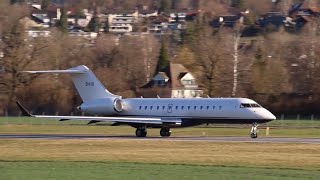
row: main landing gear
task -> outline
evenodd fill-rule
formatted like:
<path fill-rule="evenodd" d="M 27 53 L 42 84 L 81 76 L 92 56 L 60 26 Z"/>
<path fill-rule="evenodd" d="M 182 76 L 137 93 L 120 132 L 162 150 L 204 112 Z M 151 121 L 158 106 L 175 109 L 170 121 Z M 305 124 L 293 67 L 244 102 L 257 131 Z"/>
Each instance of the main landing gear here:
<path fill-rule="evenodd" d="M 171 135 L 171 131 L 170 128 L 164 127 L 162 128 L 161 128 L 160 132 L 160 136 L 165 137 L 169 137 Z"/>
<path fill-rule="evenodd" d="M 139 137 L 146 137 L 147 133 L 147 131 L 146 127 L 138 127 L 136 130 L 136 136 Z"/>
<path fill-rule="evenodd" d="M 258 130 L 257 129 L 258 125 L 256 122 L 252 124 L 251 133 L 251 138 L 257 138 L 258 136 Z"/>
<path fill-rule="evenodd" d="M 138 127 L 136 130 L 136 137 L 146 137 L 147 133 L 147 128 L 145 127 Z M 164 128 L 161 128 L 160 132 L 160 136 L 163 137 L 169 137 L 171 135 L 171 131 L 170 128 L 166 127 L 162 127 Z"/>

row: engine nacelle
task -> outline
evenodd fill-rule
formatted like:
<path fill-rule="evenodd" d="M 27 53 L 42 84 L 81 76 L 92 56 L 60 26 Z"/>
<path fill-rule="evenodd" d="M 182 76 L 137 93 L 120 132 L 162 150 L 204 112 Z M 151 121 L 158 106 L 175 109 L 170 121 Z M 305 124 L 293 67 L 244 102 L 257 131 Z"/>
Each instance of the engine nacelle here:
<path fill-rule="evenodd" d="M 119 113 L 123 110 L 123 102 L 118 98 L 106 98 L 104 99 L 98 99 L 89 101 L 84 103 L 80 106 L 79 105 L 78 109 L 84 112 L 89 113 L 95 115 L 113 115 Z"/>

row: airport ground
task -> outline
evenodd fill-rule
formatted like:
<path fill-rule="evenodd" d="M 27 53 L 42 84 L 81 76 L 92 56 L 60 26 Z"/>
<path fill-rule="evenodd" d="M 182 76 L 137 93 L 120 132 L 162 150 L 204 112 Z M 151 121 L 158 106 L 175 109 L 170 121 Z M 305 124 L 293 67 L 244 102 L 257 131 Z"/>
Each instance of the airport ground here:
<path fill-rule="evenodd" d="M 320 143 L 286 143 L 226 142 L 194 141 L 143 140 L 135 139 L 93 139 L 0 139 L 0 179 L 176 179 L 180 178 L 187 179 L 318 179 L 320 175 Z M 99 135 L 134 136 L 134 129 L 129 127 L 117 127 L 93 125 L 87 126 L 82 123 L 49 121 L 50 123 L 41 120 L 37 122 L 29 119 L 12 118 L 8 119 L 0 118 L 0 134 L 78 134 Z M 276 121 L 261 128 L 259 137 L 265 137 L 265 127 L 270 127 L 270 137 L 320 138 L 320 121 L 304 121 Z M 248 136 L 249 126 L 237 126 L 230 128 L 221 126 L 217 127 L 203 127 L 180 129 L 173 129 L 173 137 L 185 137 L 193 136 L 200 137 L 223 136 Z M 158 136 L 158 129 L 149 129 L 148 136 Z"/>

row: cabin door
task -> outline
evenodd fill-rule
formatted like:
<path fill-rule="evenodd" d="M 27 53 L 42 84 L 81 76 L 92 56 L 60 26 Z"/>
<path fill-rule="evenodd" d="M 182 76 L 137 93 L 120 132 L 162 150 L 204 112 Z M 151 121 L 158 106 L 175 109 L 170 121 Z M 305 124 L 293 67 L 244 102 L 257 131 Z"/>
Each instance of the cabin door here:
<path fill-rule="evenodd" d="M 173 104 L 168 104 L 167 112 L 170 113 L 172 113 Z"/>

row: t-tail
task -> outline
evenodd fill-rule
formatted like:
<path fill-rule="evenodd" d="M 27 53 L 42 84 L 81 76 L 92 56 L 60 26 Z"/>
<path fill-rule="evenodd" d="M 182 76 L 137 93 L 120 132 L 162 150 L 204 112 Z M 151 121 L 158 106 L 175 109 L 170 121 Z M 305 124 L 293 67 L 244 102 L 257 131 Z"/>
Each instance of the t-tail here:
<path fill-rule="evenodd" d="M 34 71 L 25 71 L 23 72 L 32 73 L 45 73 L 66 74 L 70 74 L 73 82 L 83 102 L 86 102 L 98 99 L 112 98 L 119 98 L 120 96 L 115 95 L 109 92 L 103 85 L 96 77 L 90 69 L 83 65 L 81 65 L 76 67 L 65 70 L 56 70 Z"/>

